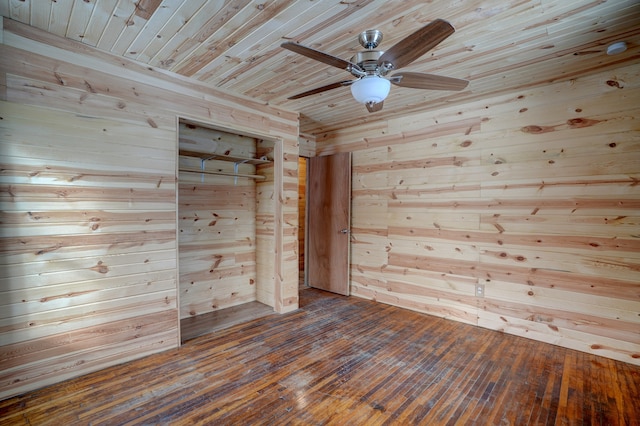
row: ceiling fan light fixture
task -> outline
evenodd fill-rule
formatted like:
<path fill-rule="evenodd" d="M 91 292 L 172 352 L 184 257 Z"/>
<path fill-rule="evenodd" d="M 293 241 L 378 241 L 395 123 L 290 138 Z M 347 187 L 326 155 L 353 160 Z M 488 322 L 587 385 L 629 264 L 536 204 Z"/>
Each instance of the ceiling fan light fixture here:
<path fill-rule="evenodd" d="M 376 75 L 371 75 L 369 76 L 365 76 L 357 80 L 350 86 L 353 97 L 358 102 L 363 104 L 374 103 L 378 103 L 384 101 L 390 92 L 390 81 Z"/>

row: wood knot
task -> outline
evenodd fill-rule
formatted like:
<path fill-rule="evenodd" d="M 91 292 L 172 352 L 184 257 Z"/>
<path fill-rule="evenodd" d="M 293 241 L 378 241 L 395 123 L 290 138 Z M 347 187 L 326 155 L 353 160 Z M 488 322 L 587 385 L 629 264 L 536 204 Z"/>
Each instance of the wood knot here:
<path fill-rule="evenodd" d="M 573 119 L 567 120 L 567 124 L 572 128 L 580 128 L 589 127 L 599 123 L 601 121 L 597 120 L 594 120 L 582 118 L 575 118 Z"/>
<path fill-rule="evenodd" d="M 551 127 L 546 127 L 535 125 L 530 125 L 522 128 L 521 130 L 525 133 L 535 134 L 539 134 L 553 131 L 554 129 Z"/>
<path fill-rule="evenodd" d="M 615 87 L 621 89 L 623 89 L 622 88 L 619 82 L 615 80 L 608 80 L 607 79 L 606 84 L 611 87 Z"/>
<path fill-rule="evenodd" d="M 105 274 L 109 272 L 109 269 L 107 265 L 103 264 L 102 260 L 101 262 L 100 260 L 95 267 L 89 268 L 92 270 L 102 274 Z"/>

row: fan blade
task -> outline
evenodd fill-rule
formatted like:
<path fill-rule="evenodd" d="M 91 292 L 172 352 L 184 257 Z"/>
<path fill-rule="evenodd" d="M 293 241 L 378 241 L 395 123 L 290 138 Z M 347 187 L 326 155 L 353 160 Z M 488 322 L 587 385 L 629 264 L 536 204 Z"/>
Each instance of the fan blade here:
<path fill-rule="evenodd" d="M 344 81 L 338 82 L 332 84 L 313 89 L 287 98 L 290 100 L 297 99 L 311 95 L 312 95 L 326 91 L 341 87 L 348 86 L 352 84 L 354 80 L 348 80 Z"/>
<path fill-rule="evenodd" d="M 462 90 L 467 87 L 469 81 L 455 78 L 424 73 L 406 72 L 405 73 L 395 74 L 388 79 L 396 86 L 420 89 L 439 90 L 448 90 L 457 91 Z"/>
<path fill-rule="evenodd" d="M 367 108 L 370 113 L 376 112 L 382 110 L 384 101 L 380 101 L 382 102 L 374 103 L 373 102 L 367 103 L 365 104 Z"/>
<path fill-rule="evenodd" d="M 350 62 L 326 53 L 292 42 L 283 42 L 281 47 L 302 55 L 310 58 L 341 69 L 349 71 L 352 69 L 361 69 L 357 65 Z"/>
<path fill-rule="evenodd" d="M 378 60 L 378 65 L 382 66 L 386 63 L 392 65 L 385 68 L 389 69 L 399 69 L 409 64 L 433 48 L 456 31 L 451 24 L 444 20 L 440 19 L 436 19 L 424 27 L 413 33 L 396 44 L 386 51 Z"/>

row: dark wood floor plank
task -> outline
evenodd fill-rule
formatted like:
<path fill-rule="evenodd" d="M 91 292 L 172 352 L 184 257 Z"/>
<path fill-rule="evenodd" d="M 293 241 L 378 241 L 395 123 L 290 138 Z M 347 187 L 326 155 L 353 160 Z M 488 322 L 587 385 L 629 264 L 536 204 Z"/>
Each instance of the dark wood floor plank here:
<path fill-rule="evenodd" d="M 515 345 L 510 345 L 505 348 L 500 357 L 500 364 L 497 369 L 498 371 L 497 378 L 492 382 L 492 386 L 488 395 L 483 395 L 483 403 L 481 408 L 470 414 L 469 420 L 477 422 L 478 424 L 485 423 L 489 423 L 490 415 L 494 407 L 500 406 L 504 406 L 504 399 L 508 394 L 503 390 L 509 386 L 509 380 L 513 371 L 514 363 L 504 361 L 511 360 L 517 357 L 519 348 Z M 505 368 L 505 364 L 508 364 L 510 368 Z M 472 419 L 471 415 L 476 415 Z"/>
<path fill-rule="evenodd" d="M 154 424 L 187 425 L 200 424 L 385 425 L 586 424 L 637 425 L 640 417 L 640 367 L 518 337 L 429 316 L 357 298 L 348 298 L 310 289 L 301 291 L 301 310 L 283 315 L 273 313 L 192 339 L 181 347 L 114 367 L 0 402 L 0 425 L 43 424 Z"/>

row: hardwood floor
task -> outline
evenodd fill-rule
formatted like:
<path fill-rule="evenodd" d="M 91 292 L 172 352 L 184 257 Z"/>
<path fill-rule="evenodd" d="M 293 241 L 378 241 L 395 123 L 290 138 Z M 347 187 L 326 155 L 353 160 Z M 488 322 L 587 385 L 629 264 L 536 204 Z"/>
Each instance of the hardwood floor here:
<path fill-rule="evenodd" d="M 268 424 L 273 425 L 383 425 L 498 424 L 637 425 L 640 418 L 640 367 L 596 356 L 436 318 L 353 297 L 348 298 L 310 289 L 301 291 L 301 310 L 285 315 L 274 314 L 191 340 L 180 348 L 104 370 L 0 402 L 0 425 L 150 424 L 192 425 L 197 424 L 236 425 Z"/>

